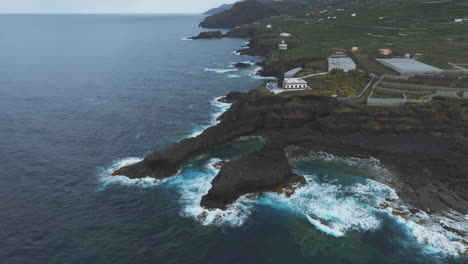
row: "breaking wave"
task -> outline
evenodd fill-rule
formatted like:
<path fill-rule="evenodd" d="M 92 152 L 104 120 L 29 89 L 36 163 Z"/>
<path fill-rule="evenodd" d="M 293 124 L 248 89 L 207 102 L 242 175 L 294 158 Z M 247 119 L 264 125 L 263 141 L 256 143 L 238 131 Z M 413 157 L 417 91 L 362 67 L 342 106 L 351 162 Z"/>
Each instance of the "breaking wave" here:
<path fill-rule="evenodd" d="M 159 180 L 151 178 L 137 179 L 132 179 L 122 176 L 110 176 L 112 172 L 121 167 L 141 161 L 141 158 L 129 158 L 120 160 L 101 172 L 102 188 L 115 184 L 145 188 L 166 184 L 175 188 L 180 194 L 181 216 L 191 218 L 203 225 L 210 225 L 236 227 L 242 226 L 255 209 L 255 204 L 261 204 L 282 210 L 286 210 L 307 219 L 313 227 L 329 235 L 336 237 L 342 237 L 351 231 L 366 232 L 379 230 L 383 222 L 380 214 L 384 213 L 408 231 L 409 238 L 420 244 L 425 246 L 426 253 L 431 254 L 458 256 L 467 252 L 468 239 L 457 233 L 447 230 L 446 226 L 465 234 L 468 230 L 468 216 L 452 211 L 447 216 L 435 215 L 430 215 L 424 212 L 412 213 L 411 208 L 402 202 L 393 188 L 379 182 L 369 179 L 364 179 L 351 184 L 342 184 L 336 178 L 325 175 L 304 173 L 300 168 L 296 169 L 296 173 L 303 175 L 307 181 L 305 185 L 296 189 L 292 195 L 273 193 L 265 193 L 257 197 L 250 195 L 244 195 L 224 210 L 209 210 L 200 206 L 201 198 L 211 189 L 211 182 L 219 172 L 219 168 L 215 165 L 221 159 L 213 158 L 198 165 L 194 163 L 188 165 L 176 176 L 163 180 Z M 365 159 L 346 157 L 338 157 L 322 152 L 310 154 L 309 159 L 327 162 L 339 162 L 346 163 L 350 166 L 366 168 L 376 173 L 387 173 L 386 169 L 382 168 L 379 161 L 373 158 Z M 212 105 L 218 104 L 216 98 Z M 304 161 L 305 157 L 297 160 Z"/>
<path fill-rule="evenodd" d="M 406 230 L 412 240 L 424 246 L 426 253 L 433 254 L 458 256 L 467 252 L 468 239 L 465 235 L 468 231 L 468 216 L 451 211 L 444 215 L 432 215 L 422 211 L 417 212 L 400 200 L 395 190 L 384 183 L 394 181 L 394 175 L 382 166 L 377 158 L 340 157 L 323 152 L 312 152 L 305 156 L 293 158 L 287 155 L 296 168 L 296 173 L 306 177 L 306 184 L 296 189 L 292 195 L 273 193 L 265 193 L 258 196 L 244 195 L 225 209 L 208 210 L 200 206 L 201 198 L 211 189 L 211 182 L 220 170 L 214 165 L 221 160 L 214 158 L 200 165 L 189 164 L 176 176 L 162 180 L 151 178 L 133 179 L 123 176 L 111 176 L 112 172 L 122 167 L 142 161 L 142 158 L 131 157 L 116 161 L 111 166 L 100 170 L 99 178 L 103 189 L 113 185 L 120 185 L 147 188 L 166 184 L 176 188 L 180 194 L 181 216 L 191 218 L 203 225 L 210 225 L 236 227 L 242 226 L 255 209 L 256 204 L 266 205 L 302 216 L 315 228 L 333 237 L 343 237 L 350 231 L 365 232 L 378 231 L 383 223 L 382 213 L 387 215 Z M 363 169 L 369 178 L 361 178 L 355 181 L 345 182 L 339 178 L 314 172 L 310 173 L 310 168 L 303 169 L 298 163 L 312 161 L 334 165 Z M 218 123 L 218 119 L 232 104 L 219 102 L 220 96 L 210 101 L 213 112 L 208 125 L 197 127 L 190 136 L 197 136 L 207 128 Z M 353 178 L 349 174 L 346 178 Z"/>
<path fill-rule="evenodd" d="M 337 185 L 332 182 L 328 182 L 320 183 L 315 175 L 303 175 L 307 180 L 307 184 L 303 187 L 299 189 L 290 197 L 280 194 L 269 193 L 265 195 L 287 206 L 292 210 L 298 213 L 305 215 L 309 221 L 318 229 L 326 233 L 337 237 L 344 236 L 347 231 L 373 231 L 378 229 L 381 223 L 378 217 L 374 214 L 374 210 L 373 206 L 379 205 L 381 201 L 387 198 L 395 198 L 396 195 L 394 190 L 384 185 L 368 179 L 365 184 L 357 184 L 350 186 L 345 186 Z"/>
<path fill-rule="evenodd" d="M 394 181 L 393 173 L 381 166 L 379 159 L 371 158 L 340 157 L 322 152 L 313 152 L 308 156 L 294 159 L 295 161 L 314 160 L 325 162 L 332 162 L 336 165 L 343 164 L 354 167 L 366 169 L 369 176 L 380 181 L 378 182 L 367 178 L 364 183 L 359 182 L 350 185 L 340 184 L 336 178 L 305 174 L 297 171 L 307 179 L 307 183 L 304 187 L 297 190 L 291 197 L 275 194 L 266 194 L 287 205 L 300 214 L 304 214 L 311 224 L 320 230 L 335 237 L 344 236 L 347 231 L 374 231 L 379 230 L 382 220 L 377 213 L 385 213 L 405 228 L 413 239 L 425 247 L 426 253 L 457 256 L 467 252 L 468 239 L 462 235 L 468 233 L 468 215 L 462 215 L 452 210 L 445 215 L 431 215 L 421 211 L 414 213 L 411 207 L 400 200 L 394 189 L 380 182 Z"/>
<path fill-rule="evenodd" d="M 226 78 L 231 78 L 229 79 L 236 78 L 240 78 L 243 76 L 236 74 L 230 74 L 226 76 L 228 77 Z"/>
<path fill-rule="evenodd" d="M 410 207 L 406 205 L 398 205 L 400 206 L 390 207 L 386 210 L 396 221 L 408 229 L 409 233 L 412 234 L 418 243 L 426 246 L 425 251 L 430 254 L 433 253 L 441 253 L 445 255 L 449 255 L 456 256 L 467 253 L 468 238 L 466 235 L 468 232 L 468 215 L 462 215 L 456 212 L 447 212 L 444 216 L 436 214 L 431 215 L 421 211 L 415 214 L 411 213 Z M 443 227 L 449 227 L 450 231 L 446 228 Z M 457 229 L 457 233 L 453 231 Z M 394 212 L 399 214 L 393 214 Z"/>
<path fill-rule="evenodd" d="M 277 78 L 276 77 L 266 76 L 260 76 L 259 73 L 262 68 L 263 67 L 258 66 L 256 67 L 254 67 L 253 71 L 249 73 L 249 76 L 253 78 L 253 79 L 260 80 L 277 80 Z"/>
<path fill-rule="evenodd" d="M 255 204 L 267 205 L 282 210 L 287 210 L 295 214 L 304 216 L 311 224 L 315 228 L 329 235 L 336 237 L 346 236 L 347 232 L 353 231 L 364 232 L 379 230 L 383 222 L 381 215 L 383 212 L 387 214 L 406 229 L 414 241 L 425 246 L 427 253 L 436 253 L 442 255 L 457 255 L 466 252 L 467 239 L 443 228 L 442 223 L 466 232 L 467 216 L 457 215 L 453 212 L 451 219 L 440 216 L 430 216 L 423 212 L 418 215 L 412 215 L 408 206 L 406 216 L 392 214 L 393 209 L 389 204 L 398 202 L 402 203 L 394 189 L 382 183 L 367 178 L 352 184 L 341 184 L 332 177 L 322 177 L 316 174 L 305 174 L 300 171 L 296 171 L 307 179 L 307 184 L 297 189 L 291 196 L 275 193 L 264 193 L 257 198 L 247 195 L 242 196 L 225 210 L 208 210 L 200 206 L 201 197 L 211 188 L 211 182 L 219 171 L 213 164 L 221 160 L 213 159 L 206 164 L 205 172 L 195 173 L 187 179 L 180 178 L 178 183 L 181 193 L 182 216 L 192 218 L 204 225 L 239 227 L 245 222 L 255 209 Z M 366 168 L 375 173 L 383 173 L 382 177 L 388 177 L 388 170 L 380 166 L 380 162 L 376 159 L 343 158 L 324 153 L 314 153 L 312 159 L 322 158 L 326 161 L 341 162 L 347 162 L 350 166 L 354 166 Z"/>
<path fill-rule="evenodd" d="M 180 202 L 182 207 L 181 212 L 181 216 L 192 218 L 204 225 L 211 225 L 237 227 L 241 226 L 250 215 L 253 208 L 252 200 L 248 199 L 247 196 L 243 196 L 234 203 L 230 205 L 224 210 L 217 209 L 213 210 L 209 210 L 202 207 L 200 204 L 202 197 L 208 192 L 211 187 L 211 182 L 220 170 L 214 167 L 215 163 L 222 160 L 217 159 L 212 159 L 206 164 L 203 172 L 196 172 L 190 171 L 180 176 L 177 180 L 171 183 L 177 186 L 181 194 Z"/>
<path fill-rule="evenodd" d="M 219 99 L 223 98 L 222 96 L 214 98 L 210 102 L 210 104 L 213 111 L 210 117 L 209 125 L 201 126 L 196 127 L 190 135 L 189 137 L 195 137 L 199 135 L 206 129 L 219 123 L 220 122 L 218 119 L 220 116 L 230 108 L 232 104 L 220 102 Z"/>
<path fill-rule="evenodd" d="M 104 189 L 109 186 L 118 184 L 119 185 L 131 186 L 142 187 L 146 188 L 156 186 L 165 180 L 160 180 L 153 178 L 149 177 L 138 179 L 131 179 L 125 176 L 112 176 L 112 173 L 120 168 L 137 163 L 143 160 L 142 158 L 132 157 L 127 158 L 121 159 L 115 162 L 110 166 L 106 168 L 101 168 L 100 170 L 99 179 L 102 184 L 101 189 Z"/>
<path fill-rule="evenodd" d="M 239 70 L 235 69 L 217 69 L 209 68 L 205 68 L 204 71 L 207 72 L 214 72 L 220 74 L 230 72 L 234 72 Z"/>

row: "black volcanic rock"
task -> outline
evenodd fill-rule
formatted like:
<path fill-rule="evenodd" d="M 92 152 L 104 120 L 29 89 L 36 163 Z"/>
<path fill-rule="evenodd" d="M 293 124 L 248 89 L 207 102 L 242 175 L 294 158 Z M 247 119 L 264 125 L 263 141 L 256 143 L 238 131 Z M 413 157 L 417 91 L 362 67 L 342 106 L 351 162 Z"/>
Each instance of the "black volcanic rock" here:
<path fill-rule="evenodd" d="M 210 16 L 205 19 L 199 26 L 205 28 L 233 28 L 238 26 L 252 23 L 257 21 L 263 19 L 274 16 L 279 15 L 277 11 L 258 1 L 252 0 L 254 1 L 248 1 L 242 2 L 235 4 L 232 8 L 222 12 Z"/>
<path fill-rule="evenodd" d="M 260 151 L 245 155 L 225 163 L 222 167 L 219 173 L 212 182 L 212 187 L 206 195 L 202 198 L 201 205 L 208 208 L 218 208 L 223 209 L 229 204 L 233 202 L 243 195 L 250 193 L 256 193 L 266 191 L 275 191 L 280 186 L 288 187 L 294 183 L 305 183 L 305 179 L 301 176 L 296 175 L 292 172 L 284 151 L 280 148 L 267 146 Z"/>
<path fill-rule="evenodd" d="M 374 157 L 380 159 L 384 165 L 397 173 L 399 182 L 394 187 L 399 189 L 399 196 L 414 206 L 423 210 L 440 211 L 452 208 L 464 214 L 468 213 L 468 176 L 466 172 L 466 162 L 468 158 L 468 104 L 461 100 L 459 104 L 436 102 L 428 106 L 407 106 L 391 108 L 378 108 L 352 105 L 329 97 L 313 96 L 278 96 L 258 94 L 232 93 L 224 99 L 229 102 L 236 101 L 221 117 L 221 122 L 217 125 L 209 128 L 195 138 L 186 139 L 166 149 L 147 156 L 142 162 L 119 169 L 113 175 L 124 175 L 134 179 L 148 176 L 161 179 L 174 175 L 185 163 L 210 150 L 243 136 L 260 135 L 267 139 L 268 144 L 282 149 L 290 145 L 299 146 L 309 150 L 327 152 L 338 155 L 360 157 Z M 243 182 L 251 171 L 254 178 L 260 175 L 258 169 L 243 158 L 225 163 L 223 167 L 228 166 L 220 176 L 243 186 Z M 247 189 L 231 186 L 231 194 L 224 196 L 215 195 L 217 191 L 205 199 L 206 206 L 221 207 L 227 202 L 247 192 L 262 192 L 264 187 L 260 184 L 251 189 Z M 269 156 L 264 151 L 249 158 L 258 158 L 265 167 Z M 277 174 L 272 177 L 286 177 L 285 168 L 282 164 Z M 270 165 L 274 167 L 279 156 L 273 155 Z M 246 173 L 245 175 L 238 175 L 239 179 L 233 179 L 235 171 Z M 218 180 L 224 185 L 225 180 Z"/>
<path fill-rule="evenodd" d="M 247 94 L 237 93 L 232 93 L 227 96 L 228 101 L 237 100 L 228 111 L 221 116 L 222 122 L 216 126 L 208 128 L 200 135 L 195 138 L 191 138 L 185 139 L 165 150 L 153 153 L 147 156 L 142 162 L 122 168 L 115 172 L 114 175 L 123 175 L 133 178 L 140 178 L 149 176 L 160 179 L 169 177 L 175 174 L 181 167 L 186 162 L 216 147 L 243 136 L 253 135 L 259 128 L 274 128 L 302 126 L 305 122 L 313 120 L 324 113 L 331 111 L 337 105 L 335 101 L 330 102 L 332 99 L 325 97 L 308 97 L 307 103 L 291 105 L 291 99 L 277 96 L 251 96 Z"/>
<path fill-rule="evenodd" d="M 237 68 L 244 68 L 251 67 L 252 65 L 252 64 L 241 62 L 239 62 L 232 65 Z"/>
<path fill-rule="evenodd" d="M 226 37 L 237 38 L 251 38 L 255 36 L 258 30 L 252 27 L 236 27 L 238 28 L 233 28 L 229 30 L 226 34 Z"/>
<path fill-rule="evenodd" d="M 205 31 L 207 32 L 202 32 L 198 35 L 194 37 L 189 38 L 194 40 L 198 39 L 217 39 L 225 37 L 221 31 Z"/>

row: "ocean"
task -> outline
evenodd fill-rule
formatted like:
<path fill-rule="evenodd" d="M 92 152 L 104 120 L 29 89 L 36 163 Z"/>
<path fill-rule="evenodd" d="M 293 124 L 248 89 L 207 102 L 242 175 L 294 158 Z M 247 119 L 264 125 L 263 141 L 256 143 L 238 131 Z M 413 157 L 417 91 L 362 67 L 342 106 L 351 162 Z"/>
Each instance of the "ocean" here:
<path fill-rule="evenodd" d="M 186 40 L 202 31 L 197 26 L 203 17 L 199 15 L 0 15 L 0 262 L 5 264 L 30 263 L 204 263 L 467 263 L 460 256 L 466 249 L 467 239 L 443 229 L 441 223 L 468 231 L 468 218 L 453 212 L 451 219 L 435 215 L 390 214 L 391 209 L 410 210 L 398 197 L 396 191 L 384 183 L 392 180 L 393 174 L 381 166 L 378 160 L 336 156 L 326 153 L 315 153 L 290 161 L 297 173 L 305 176 L 309 182 L 291 197 L 270 193 L 256 197 L 244 196 L 226 210 L 207 211 L 199 206 L 200 198 L 210 189 L 210 182 L 218 172 L 213 163 L 261 148 L 264 140 L 256 137 L 245 137 L 204 155 L 185 166 L 177 176 L 162 181 L 148 178 L 137 180 L 109 176 L 113 170 L 138 161 L 153 151 L 163 149 L 180 140 L 201 133 L 204 129 L 217 123 L 217 117 L 229 108 L 229 104 L 219 103 L 216 99 L 232 91 L 247 91 L 263 83 L 264 79 L 254 75 L 259 68 L 235 69 L 232 63 L 261 61 L 256 57 L 241 56 L 234 51 L 246 44 L 246 39 Z"/>

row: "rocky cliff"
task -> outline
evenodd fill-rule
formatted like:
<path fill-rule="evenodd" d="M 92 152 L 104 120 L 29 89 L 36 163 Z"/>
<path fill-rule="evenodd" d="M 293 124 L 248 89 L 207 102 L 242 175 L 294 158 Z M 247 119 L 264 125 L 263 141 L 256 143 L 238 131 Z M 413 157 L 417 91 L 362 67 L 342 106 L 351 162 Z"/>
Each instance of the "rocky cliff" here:
<path fill-rule="evenodd" d="M 298 146 L 308 150 L 329 152 L 337 155 L 380 158 L 383 164 L 398 173 L 400 196 L 417 207 L 437 211 L 450 207 L 464 213 L 468 212 L 468 198 L 466 192 L 468 188 L 468 176 L 465 171 L 468 155 L 468 103 L 450 104 L 438 103 L 426 106 L 408 106 L 400 108 L 367 108 L 363 106 L 354 106 L 332 98 L 315 96 L 298 96 L 288 97 L 232 93 L 227 97 L 227 101 L 236 101 L 232 106 L 221 118 L 221 123 L 208 129 L 196 138 L 186 139 L 165 150 L 153 153 L 137 164 L 122 168 L 113 175 L 125 175 L 132 178 L 147 177 L 163 178 L 173 176 L 184 163 L 209 150 L 242 136 L 251 135 L 260 135 L 267 139 L 267 147 L 250 158 L 230 161 L 224 164 L 219 175 L 213 182 L 213 187 L 203 201 L 204 206 L 221 208 L 241 195 L 251 192 L 260 192 L 279 184 L 291 177 L 290 170 L 282 158 L 281 150 L 290 145 Z M 279 173 L 263 173 L 248 160 L 258 159 L 259 168 L 270 166 Z"/>

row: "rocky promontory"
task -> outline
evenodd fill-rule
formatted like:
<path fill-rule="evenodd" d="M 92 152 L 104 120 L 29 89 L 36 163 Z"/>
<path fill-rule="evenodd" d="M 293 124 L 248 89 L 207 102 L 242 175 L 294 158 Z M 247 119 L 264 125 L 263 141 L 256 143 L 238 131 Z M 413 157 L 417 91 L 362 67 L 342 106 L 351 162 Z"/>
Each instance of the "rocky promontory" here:
<path fill-rule="evenodd" d="M 282 191 L 281 188 L 293 188 L 294 184 L 306 183 L 304 178 L 293 173 L 283 149 L 271 146 L 266 146 L 261 151 L 250 153 L 230 161 L 223 165 L 218 175 L 212 182 L 212 187 L 206 195 L 202 198 L 201 205 L 210 208 L 220 208 L 224 210 L 225 206 L 237 200 L 241 195 L 266 191 Z"/>
<path fill-rule="evenodd" d="M 252 64 L 251 63 L 239 62 L 238 63 L 234 63 L 233 66 L 237 68 L 247 68 L 252 66 Z"/>
<path fill-rule="evenodd" d="M 193 40 L 202 39 L 216 39 L 223 38 L 225 35 L 220 31 L 205 31 L 207 32 L 202 32 L 198 35 L 194 37 L 189 38 Z"/>
<path fill-rule="evenodd" d="M 311 151 L 323 151 L 338 155 L 358 157 L 374 157 L 380 159 L 384 165 L 398 175 L 398 184 L 399 196 L 414 206 L 427 211 L 441 211 L 451 207 L 464 214 L 468 213 L 468 198 L 466 192 L 468 188 L 468 176 L 466 172 L 466 162 L 468 158 L 468 103 L 462 100 L 457 104 L 436 101 L 432 105 L 418 106 L 405 106 L 398 108 L 381 108 L 353 105 L 333 98 L 317 96 L 279 96 L 258 94 L 232 93 L 224 100 L 230 102 L 235 101 L 231 108 L 221 116 L 221 123 L 206 130 L 199 136 L 183 140 L 165 150 L 159 151 L 147 156 L 142 162 L 119 169 L 113 175 L 124 175 L 131 178 L 152 177 L 161 179 L 174 175 L 185 163 L 214 148 L 243 136 L 258 135 L 263 136 L 268 144 L 258 153 L 225 162 L 213 183 L 212 189 L 201 203 L 208 207 L 223 207 L 245 193 L 261 192 L 280 184 L 291 176 L 291 172 L 281 156 L 282 150 L 292 145 Z M 261 173 L 262 168 L 271 173 Z"/>

